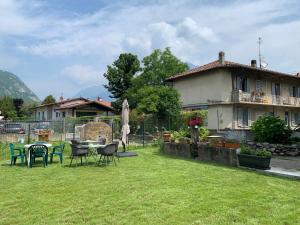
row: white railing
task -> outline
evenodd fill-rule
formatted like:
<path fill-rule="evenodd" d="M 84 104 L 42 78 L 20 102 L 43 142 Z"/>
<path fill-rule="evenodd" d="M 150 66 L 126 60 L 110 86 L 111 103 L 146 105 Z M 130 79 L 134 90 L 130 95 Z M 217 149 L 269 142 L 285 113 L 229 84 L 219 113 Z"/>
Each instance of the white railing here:
<path fill-rule="evenodd" d="M 287 97 L 272 95 L 267 95 L 261 92 L 245 92 L 238 90 L 232 92 L 232 101 L 236 103 L 244 103 L 242 102 L 251 103 L 256 103 L 274 105 L 281 105 L 300 106 L 300 98 L 294 97 Z"/>

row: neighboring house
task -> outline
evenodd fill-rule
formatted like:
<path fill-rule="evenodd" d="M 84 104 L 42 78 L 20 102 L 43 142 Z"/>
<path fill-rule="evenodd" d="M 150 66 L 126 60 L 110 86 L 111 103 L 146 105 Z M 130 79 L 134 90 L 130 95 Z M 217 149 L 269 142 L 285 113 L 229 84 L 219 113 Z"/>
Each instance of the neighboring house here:
<path fill-rule="evenodd" d="M 257 67 L 256 60 L 252 60 L 250 65 L 245 65 L 229 61 L 225 61 L 225 53 L 220 51 L 218 60 L 171 77 L 168 80 L 176 90 L 180 93 L 183 104 L 183 108 L 187 110 L 200 109 L 208 109 L 208 128 L 212 130 L 247 130 L 258 117 L 266 113 L 277 115 L 285 120 L 286 125 L 293 127 L 300 123 L 300 73 L 295 75 L 268 70 Z"/>
<path fill-rule="evenodd" d="M 96 100 L 91 100 L 83 98 L 74 98 L 76 99 L 61 100 L 60 102 L 49 104 L 41 105 L 34 108 L 34 116 L 36 120 L 60 120 L 68 116 L 75 117 L 88 116 L 113 115 L 114 110 L 112 107 L 110 102 L 107 102 L 99 98 Z"/>

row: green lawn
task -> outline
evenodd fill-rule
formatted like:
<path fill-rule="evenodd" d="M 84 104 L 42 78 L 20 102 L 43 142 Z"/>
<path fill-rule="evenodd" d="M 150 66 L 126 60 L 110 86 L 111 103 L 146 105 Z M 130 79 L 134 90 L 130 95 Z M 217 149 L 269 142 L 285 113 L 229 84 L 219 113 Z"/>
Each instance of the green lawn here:
<path fill-rule="evenodd" d="M 121 158 L 117 166 L 111 165 L 107 167 L 81 166 L 70 168 L 67 165 L 70 160 L 66 159 L 63 166 L 57 163 L 48 166 L 48 168 L 37 167 L 30 169 L 18 166 L 11 167 L 7 165 L 9 161 L 1 161 L 0 178 L 0 224 L 139 224 L 171 224 L 242 224 L 284 224 L 300 224 L 300 181 L 291 180 L 262 175 L 249 171 L 193 161 L 159 154 L 157 148 L 135 149 L 140 156 L 129 158 Z"/>

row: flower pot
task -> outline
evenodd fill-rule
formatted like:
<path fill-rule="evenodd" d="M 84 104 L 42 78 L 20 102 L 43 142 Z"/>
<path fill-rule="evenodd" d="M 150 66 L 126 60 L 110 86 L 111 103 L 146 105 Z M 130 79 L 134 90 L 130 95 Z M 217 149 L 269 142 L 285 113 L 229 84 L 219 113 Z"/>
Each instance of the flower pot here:
<path fill-rule="evenodd" d="M 169 133 L 165 133 L 164 132 L 163 137 L 164 142 L 170 142 L 171 136 L 171 134 Z"/>
<path fill-rule="evenodd" d="M 241 166 L 248 167 L 252 168 L 265 170 L 270 169 L 270 163 L 271 157 L 261 157 L 253 155 L 239 154 L 238 155 L 239 165 Z"/>
<path fill-rule="evenodd" d="M 239 148 L 240 147 L 240 143 L 225 143 L 225 148 Z"/>

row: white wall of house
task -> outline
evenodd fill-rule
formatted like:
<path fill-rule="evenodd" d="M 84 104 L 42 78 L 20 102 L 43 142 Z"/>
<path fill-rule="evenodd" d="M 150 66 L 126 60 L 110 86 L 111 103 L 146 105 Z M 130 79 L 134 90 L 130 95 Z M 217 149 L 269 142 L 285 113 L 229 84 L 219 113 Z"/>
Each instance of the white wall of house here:
<path fill-rule="evenodd" d="M 233 119 L 233 105 L 229 104 L 231 105 L 210 105 L 208 108 L 208 129 L 218 130 L 219 128 L 220 130 L 227 129 L 232 129 L 233 123 L 232 125 Z"/>
<path fill-rule="evenodd" d="M 231 71 L 224 69 L 219 69 L 217 70 L 209 71 L 205 73 L 201 73 L 201 74 L 188 77 L 174 81 L 173 85 L 176 90 L 180 93 L 183 106 L 194 105 L 204 105 L 212 101 L 223 101 L 227 102 L 231 101 L 232 84 Z"/>

